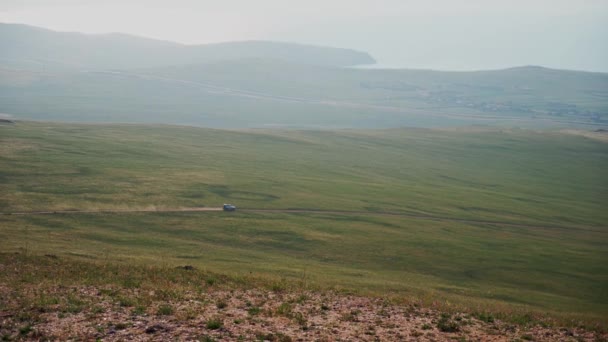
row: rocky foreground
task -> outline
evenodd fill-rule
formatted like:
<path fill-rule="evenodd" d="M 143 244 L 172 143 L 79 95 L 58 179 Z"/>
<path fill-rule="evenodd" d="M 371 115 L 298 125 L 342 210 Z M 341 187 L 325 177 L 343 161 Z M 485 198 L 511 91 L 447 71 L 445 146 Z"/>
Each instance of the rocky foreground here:
<path fill-rule="evenodd" d="M 448 341 L 608 341 L 608 333 L 600 327 L 559 328 L 530 317 L 516 324 L 498 319 L 488 313 L 462 313 L 427 307 L 419 303 L 368 297 L 327 290 L 312 290 L 266 279 L 256 283 L 254 278 L 231 277 L 200 271 L 192 267 L 148 267 L 122 263 L 93 263 L 60 258 L 53 255 L 33 256 L 0 253 L 0 339 L 6 341 L 16 340 L 47 341 L 149 341 Z"/>
<path fill-rule="evenodd" d="M 9 311 L 1 312 L 0 333 L 5 340 L 40 340 L 167 341 L 172 340 L 197 341 L 524 341 L 607 341 L 607 334 L 573 329 L 563 329 L 535 326 L 527 328 L 499 321 L 488 315 L 447 314 L 413 305 L 395 305 L 382 300 L 332 293 L 320 294 L 311 292 L 279 293 L 269 290 L 240 290 L 210 289 L 202 293 L 191 293 L 177 301 L 158 301 L 144 307 L 136 305 L 128 299 L 138 295 L 138 290 L 131 290 L 129 296 L 124 296 L 114 290 L 91 287 L 73 287 L 58 290 L 77 299 L 71 308 L 58 303 L 49 305 L 41 312 L 36 312 L 35 324 L 30 324 L 23 320 L 23 313 L 14 315 Z M 11 288 L 2 287 L 2 300 L 6 305 Z"/>

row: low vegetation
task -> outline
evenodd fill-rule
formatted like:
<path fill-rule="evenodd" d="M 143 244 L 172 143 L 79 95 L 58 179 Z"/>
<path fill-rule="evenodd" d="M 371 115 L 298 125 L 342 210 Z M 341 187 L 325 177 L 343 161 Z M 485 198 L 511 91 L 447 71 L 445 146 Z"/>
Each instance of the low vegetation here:
<path fill-rule="evenodd" d="M 597 325 L 608 316 L 608 267 L 606 194 L 608 190 L 603 171 L 608 169 L 608 145 L 604 142 L 570 134 L 500 129 L 437 130 L 403 129 L 380 131 L 223 131 L 185 127 L 118 125 L 86 125 L 19 122 L 0 127 L 0 212 L 52 211 L 41 215 L 0 215 L 0 250 L 52 262 L 133 267 L 133 272 L 106 276 L 127 292 L 142 290 L 149 276 L 139 274 L 151 266 L 166 269 L 167 282 L 188 284 L 189 275 L 197 273 L 196 287 L 185 292 L 218 287 L 226 279 L 261 279 L 268 292 L 280 297 L 295 290 L 321 289 L 410 300 L 452 314 L 445 324 L 458 323 L 452 313 L 467 312 L 477 321 L 490 325 L 500 320 L 523 326 L 548 316 L 566 326 Z M 98 284 L 95 291 L 114 298 L 118 307 L 138 315 L 192 317 L 197 310 L 182 310 L 178 304 L 181 293 L 153 282 L 158 289 L 147 289 L 135 297 Z M 224 203 L 236 203 L 240 209 L 318 209 L 330 211 L 309 213 L 269 212 L 162 212 L 162 208 L 216 207 Z M 50 295 L 39 298 L 65 316 L 105 308 L 89 306 L 83 298 Z M 269 309 L 262 301 L 251 300 L 244 310 L 244 318 L 223 318 L 224 327 L 236 320 L 263 317 L 276 311 L 284 301 Z M 311 318 L 290 303 L 277 315 L 300 327 L 310 326 Z M 221 313 L 236 309 L 229 295 L 210 298 L 208 306 Z M 94 284 L 99 276 L 82 271 L 77 287 Z M 60 210 L 100 210 L 116 210 L 108 213 L 51 213 Z M 347 310 L 340 313 L 345 322 L 356 322 L 362 316 Z M 318 312 L 333 311 L 332 301 L 318 301 Z M 21 274 L 31 283 L 39 283 L 41 275 L 37 272 Z M 130 213 L 122 210 L 147 208 L 160 212 Z M 8 258 L 1 267 L 15 269 L 15 260 Z M 420 323 L 438 329 L 438 320 Z M 56 278 L 68 277 L 66 271 L 59 271 Z M 340 213 L 352 209 L 356 214 Z"/>
<path fill-rule="evenodd" d="M 423 341 L 484 340 L 500 335 L 511 340 L 562 341 L 605 341 L 608 336 L 604 326 L 582 321 L 570 321 L 568 326 L 559 328 L 562 323 L 547 316 L 541 316 L 525 325 L 512 323 L 510 317 L 489 323 L 465 312 L 457 312 L 446 307 L 426 306 L 417 301 L 369 297 L 321 289 L 312 290 L 290 283 L 285 293 L 272 292 L 272 279 L 256 277 L 228 277 L 203 271 L 161 266 L 141 266 L 117 262 L 77 261 L 70 258 L 0 253 L 0 335 L 3 340 L 129 340 L 134 338 L 195 340 L 204 341 L 238 340 L 294 341 L 298 339 L 345 340 L 405 340 L 412 338 Z M 221 309 L 212 303 L 222 297 L 230 304 Z M 124 278 L 138 278 L 138 283 L 126 284 Z M 209 286 L 205 280 L 212 277 L 218 281 Z M 137 306 L 123 306 L 124 299 Z"/>

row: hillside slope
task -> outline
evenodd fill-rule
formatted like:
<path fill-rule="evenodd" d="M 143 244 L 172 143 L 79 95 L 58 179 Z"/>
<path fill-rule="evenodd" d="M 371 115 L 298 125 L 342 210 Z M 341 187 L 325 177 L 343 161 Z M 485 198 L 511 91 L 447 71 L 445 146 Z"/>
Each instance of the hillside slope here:
<path fill-rule="evenodd" d="M 345 101 L 374 104 L 397 108 L 426 108 L 448 112 L 460 112 L 464 109 L 488 114 L 525 116 L 546 115 L 556 117 L 590 119 L 608 118 L 608 74 L 561 70 L 530 66 L 499 70 L 464 72 L 401 69 L 379 70 L 332 68 L 264 60 L 235 60 L 206 64 L 168 67 L 133 71 L 137 73 L 161 76 L 167 79 L 187 80 L 254 92 L 312 100 Z"/>
<path fill-rule="evenodd" d="M 464 131 L 417 129 L 359 131 L 263 130 L 240 132 L 180 126 L 96 125 L 18 122 L 0 127 L 0 213 L 47 211 L 41 215 L 0 215 L 0 249 L 6 253 L 24 251 L 68 257 L 178 266 L 184 264 L 234 274 L 252 274 L 308 280 L 309 284 L 336 286 L 443 301 L 472 308 L 494 306 L 605 317 L 608 313 L 608 213 L 605 209 L 608 189 L 604 171 L 608 168 L 608 143 L 573 135 L 522 130 L 479 129 Z M 214 208 L 230 202 L 240 207 L 234 214 L 217 211 L 161 211 L 173 208 L 200 207 Z M 312 212 L 281 209 L 318 209 Z M 270 211 L 246 211 L 257 208 Z"/>
<path fill-rule="evenodd" d="M 531 127 L 608 128 L 608 74 L 549 69 L 531 66 L 492 71 L 454 72 L 419 70 L 359 69 L 345 66 L 375 62 L 367 53 L 341 49 L 272 42 L 237 42 L 191 46 L 118 34 L 96 35 L 57 32 L 21 25 L 0 24 L 0 112 L 18 119 L 53 120 L 88 122 L 128 122 L 182 124 L 226 128 L 263 127 L 337 127 L 378 128 L 409 126 L 434 127 L 478 124 Z"/>
<path fill-rule="evenodd" d="M 0 272 L 0 282 L 10 286 L 0 288 L 0 335 L 6 340 L 94 340 L 113 341 L 136 340 L 261 341 L 283 342 L 300 341 L 519 341 L 605 341 L 608 336 L 601 324 L 593 325 L 577 320 L 569 321 L 567 327 L 549 317 L 522 312 L 511 312 L 498 315 L 487 312 L 461 312 L 438 305 L 425 305 L 416 300 L 397 300 L 393 298 L 379 298 L 308 288 L 306 282 L 290 283 L 252 277 L 228 277 L 185 266 L 171 268 L 72 260 L 51 254 L 40 256 L 0 253 L 0 269 L 18 269 L 22 272 Z"/>
<path fill-rule="evenodd" d="M 531 127 L 608 127 L 608 74 L 567 71 L 530 67 L 492 71 L 468 72 L 446 72 L 419 70 L 366 70 L 308 65 L 268 59 L 243 59 L 202 64 L 152 68 L 141 68 L 121 71 L 77 72 L 45 72 L 0 68 L 0 111 L 24 119 L 77 121 L 82 122 L 128 122 L 184 124 L 234 128 L 275 126 L 298 127 L 348 127 L 375 128 L 409 126 L 433 127 L 478 124 L 498 124 Z"/>
<path fill-rule="evenodd" d="M 352 50 L 287 43 L 258 41 L 236 42 L 201 45 L 186 45 L 116 33 L 112 34 L 93 35 L 69 32 L 58 32 L 25 25 L 0 23 L 0 64 L 17 67 L 24 67 L 44 69 L 122 69 L 198 63 L 241 58 L 275 58 L 300 63 L 337 66 L 346 66 L 375 63 L 374 59 L 366 53 Z"/>

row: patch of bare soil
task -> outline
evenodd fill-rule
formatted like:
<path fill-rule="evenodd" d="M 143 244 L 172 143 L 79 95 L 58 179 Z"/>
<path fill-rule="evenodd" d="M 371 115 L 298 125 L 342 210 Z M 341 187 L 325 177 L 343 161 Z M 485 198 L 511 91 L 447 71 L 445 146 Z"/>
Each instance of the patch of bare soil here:
<path fill-rule="evenodd" d="M 70 306 L 54 306 L 52 296 L 37 296 L 46 302 L 40 308 L 35 305 L 25 311 L 15 308 L 11 294 L 15 290 L 0 285 L 0 301 L 5 307 L 0 307 L 0 338 L 7 340 L 37 340 L 170 341 L 174 340 L 197 341 L 525 341 L 607 341 L 607 334 L 574 329 L 564 329 L 535 326 L 526 328 L 486 317 L 475 317 L 465 314 L 443 314 L 435 310 L 408 304 L 401 305 L 378 299 L 346 295 L 332 292 L 320 293 L 307 291 L 291 292 L 277 292 L 259 289 L 229 289 L 211 286 L 199 291 L 188 292 L 177 300 L 171 300 L 170 293 L 166 294 L 167 299 L 148 302 L 143 306 L 137 304 L 137 296 L 155 297 L 153 293 L 140 293 L 142 289 L 124 289 L 128 294 L 101 287 L 88 286 L 57 288 L 63 298 L 71 298 Z"/>

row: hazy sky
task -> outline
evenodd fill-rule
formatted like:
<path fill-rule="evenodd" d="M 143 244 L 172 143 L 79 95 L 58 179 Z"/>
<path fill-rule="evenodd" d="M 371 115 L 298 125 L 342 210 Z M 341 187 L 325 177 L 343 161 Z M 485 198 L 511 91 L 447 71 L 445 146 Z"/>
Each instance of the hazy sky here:
<path fill-rule="evenodd" d="M 551 67 L 608 72 L 608 0 L 330 0 L 289 1 L 285 0 L 61 0 L 0 0 L 0 22 L 18 22 L 60 30 L 92 33 L 121 32 L 191 44 L 223 41 L 256 39 L 289 41 L 352 48 L 370 52 L 382 65 L 417 68 L 451 69 L 455 70 L 499 68 L 520 65 L 542 65 Z"/>

